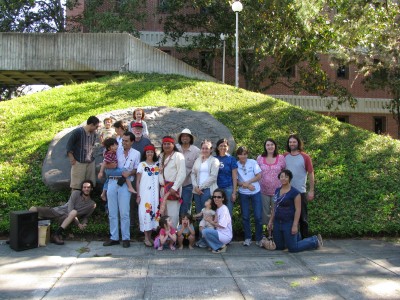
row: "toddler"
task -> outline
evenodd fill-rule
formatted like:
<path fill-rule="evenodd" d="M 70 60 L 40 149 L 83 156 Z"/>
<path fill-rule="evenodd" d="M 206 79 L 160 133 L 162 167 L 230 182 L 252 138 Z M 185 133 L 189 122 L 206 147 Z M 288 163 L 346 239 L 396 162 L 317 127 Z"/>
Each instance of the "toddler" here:
<path fill-rule="evenodd" d="M 177 237 L 176 233 L 176 229 L 172 226 L 172 222 L 170 217 L 166 215 L 160 218 L 159 223 L 160 229 L 158 237 L 159 240 L 158 245 L 158 250 L 163 250 L 164 246 L 164 245 L 167 241 L 171 250 L 175 250 L 174 244 L 175 244 Z"/>
<path fill-rule="evenodd" d="M 103 186 L 103 190 L 101 195 L 101 199 L 106 202 L 106 194 L 108 187 L 108 176 L 121 176 L 121 171 L 124 171 L 124 169 L 114 168 L 115 169 L 105 168 L 105 163 L 118 163 L 117 160 L 116 152 L 118 148 L 118 143 L 116 139 L 112 138 L 109 138 L 104 141 L 104 145 L 106 149 L 104 153 L 104 158 L 98 176 L 99 179 L 102 179 L 105 172 L 106 176 L 106 180 Z M 136 193 L 135 189 L 134 189 L 130 180 L 126 177 L 125 181 L 128 187 L 128 191 L 132 193 Z"/>
<path fill-rule="evenodd" d="M 214 226 L 209 223 L 209 222 L 205 220 L 207 216 L 208 217 L 211 217 L 213 220 L 215 216 L 215 212 L 212 208 L 212 203 L 211 199 L 209 199 L 205 201 L 204 207 L 201 211 L 201 212 L 193 216 L 196 218 L 202 217 L 202 219 L 199 224 L 199 229 L 201 233 L 204 228 L 209 228 L 214 229 Z"/>
<path fill-rule="evenodd" d="M 190 250 L 192 251 L 195 240 L 195 231 L 193 226 L 191 223 L 191 215 L 187 213 L 183 214 L 182 213 L 180 220 L 180 224 L 177 229 L 177 235 L 178 239 L 179 249 L 182 250 L 184 244 L 187 244 Z"/>
<path fill-rule="evenodd" d="M 109 116 L 108 118 L 105 118 L 103 122 L 104 126 L 100 131 L 100 140 L 101 144 L 104 144 L 104 141 L 108 138 L 112 138 L 116 137 L 116 133 L 114 129 L 114 128 L 110 127 L 112 126 L 112 120 Z"/>

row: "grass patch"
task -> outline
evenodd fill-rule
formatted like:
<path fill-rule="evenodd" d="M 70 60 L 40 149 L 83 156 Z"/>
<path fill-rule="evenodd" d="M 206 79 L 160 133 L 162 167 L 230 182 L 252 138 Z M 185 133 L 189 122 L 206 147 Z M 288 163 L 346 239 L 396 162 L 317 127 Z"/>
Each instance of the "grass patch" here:
<path fill-rule="evenodd" d="M 400 229 L 400 191 L 398 187 L 400 146 L 398 141 L 386 136 L 380 136 L 321 115 L 301 109 L 270 97 L 221 84 L 199 81 L 178 76 L 150 74 L 130 74 L 104 78 L 83 84 L 74 84 L 0 103 L 0 232 L 5 233 L 9 231 L 9 212 L 28 208 L 33 205 L 58 205 L 67 201 L 69 192 L 50 192 L 41 180 L 41 166 L 51 139 L 64 128 L 78 125 L 91 116 L 118 109 L 145 106 L 167 106 L 199 111 L 207 111 L 230 129 L 238 145 L 247 145 L 250 150 L 250 157 L 254 158 L 262 151 L 264 139 L 272 136 L 283 151 L 288 134 L 297 133 L 304 139 L 306 151 L 311 155 L 315 167 L 316 187 L 315 201 L 309 204 L 310 231 L 332 237 L 384 236 L 397 236 Z M 87 229 L 89 234 L 108 234 L 108 220 L 101 211 L 97 210 Z M 241 235 L 240 213 L 237 206 L 235 213 L 234 232 Z"/>

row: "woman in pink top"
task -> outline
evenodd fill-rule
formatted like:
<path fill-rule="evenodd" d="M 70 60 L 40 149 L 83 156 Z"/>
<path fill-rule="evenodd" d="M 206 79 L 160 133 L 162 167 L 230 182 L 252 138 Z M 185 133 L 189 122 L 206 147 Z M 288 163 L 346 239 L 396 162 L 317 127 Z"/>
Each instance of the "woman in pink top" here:
<path fill-rule="evenodd" d="M 262 171 L 262 177 L 260 181 L 261 190 L 263 206 L 263 210 L 262 223 L 266 225 L 268 224 L 270 218 L 271 208 L 273 197 L 276 189 L 281 186 L 278 176 L 282 170 L 286 167 L 285 159 L 283 155 L 278 154 L 278 148 L 276 142 L 271 138 L 267 138 L 264 144 L 264 151 L 261 155 L 257 157 L 257 162 L 260 167 Z"/>

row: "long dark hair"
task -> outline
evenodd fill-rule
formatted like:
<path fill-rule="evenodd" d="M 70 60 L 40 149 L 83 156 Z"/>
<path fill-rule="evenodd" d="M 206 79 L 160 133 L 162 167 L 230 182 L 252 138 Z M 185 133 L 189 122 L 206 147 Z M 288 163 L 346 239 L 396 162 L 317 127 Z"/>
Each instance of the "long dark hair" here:
<path fill-rule="evenodd" d="M 273 157 L 276 157 L 278 154 L 278 147 L 276 141 L 271 138 L 267 138 L 264 143 L 263 148 L 264 146 L 264 151 L 261 156 L 263 157 L 267 157 L 268 155 L 267 149 L 266 148 L 266 144 L 267 142 L 271 142 L 275 145 L 275 149 L 273 153 Z"/>
<path fill-rule="evenodd" d="M 292 138 L 297 140 L 298 144 L 298 149 L 301 153 L 303 150 L 304 146 L 303 142 L 298 135 L 294 134 L 292 134 L 288 137 L 287 142 L 286 148 L 287 152 L 291 152 L 291 150 L 289 146 L 289 140 L 292 139 Z"/>
<path fill-rule="evenodd" d="M 225 191 L 222 189 L 218 188 L 213 191 L 213 195 L 212 196 L 217 192 L 221 193 L 221 194 L 223 198 L 223 204 L 226 205 L 227 201 L 227 197 Z M 215 210 L 217 209 L 217 207 L 215 203 L 214 204 L 214 200 L 212 197 L 212 209 Z"/>
<path fill-rule="evenodd" d="M 146 151 L 143 151 L 143 154 L 141 156 L 141 161 L 146 161 Z M 157 151 L 154 151 L 153 158 L 153 162 L 157 162 L 158 158 L 156 152 Z M 151 143 L 150 145 L 152 145 Z"/>
<path fill-rule="evenodd" d="M 175 143 L 173 144 L 174 146 L 173 151 L 178 152 L 180 152 Z M 175 139 L 171 136 L 164 136 L 163 139 L 166 138 Z M 161 153 L 165 152 L 164 151 L 162 145 L 161 146 Z"/>
<path fill-rule="evenodd" d="M 225 142 L 229 148 L 229 143 L 227 139 L 225 138 L 221 138 L 223 139 L 219 139 L 216 144 L 216 148 L 215 151 L 217 156 L 220 156 L 220 153 L 218 148 L 220 144 L 224 143 Z"/>

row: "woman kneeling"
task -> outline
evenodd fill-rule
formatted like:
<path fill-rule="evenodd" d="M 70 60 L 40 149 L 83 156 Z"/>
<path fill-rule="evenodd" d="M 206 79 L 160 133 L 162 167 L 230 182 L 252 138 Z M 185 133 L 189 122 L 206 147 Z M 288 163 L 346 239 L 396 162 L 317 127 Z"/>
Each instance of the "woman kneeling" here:
<path fill-rule="evenodd" d="M 308 238 L 302 239 L 298 230 L 298 226 L 301 210 L 301 198 L 300 193 L 296 188 L 292 187 L 290 183 L 293 177 L 292 171 L 285 169 L 280 172 L 278 177 L 282 185 L 280 188 L 277 188 L 274 196 L 274 205 L 270 220 L 268 225 L 269 229 L 273 230 L 273 236 L 277 250 L 284 250 L 286 246 L 290 252 L 298 252 L 306 250 L 310 250 L 319 248 L 323 246 L 322 238 L 319 234 Z"/>

